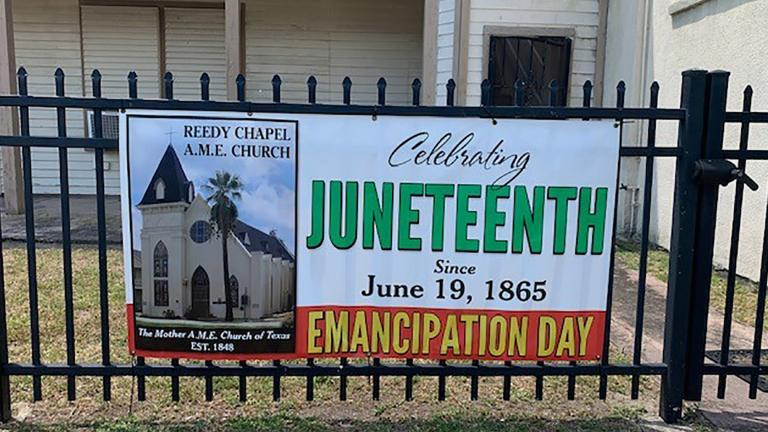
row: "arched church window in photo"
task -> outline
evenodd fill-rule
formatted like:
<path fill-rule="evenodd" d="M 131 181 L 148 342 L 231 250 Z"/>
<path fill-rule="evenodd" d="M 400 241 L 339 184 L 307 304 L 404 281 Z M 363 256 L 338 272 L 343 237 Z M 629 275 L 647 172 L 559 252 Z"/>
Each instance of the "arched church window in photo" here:
<path fill-rule="evenodd" d="M 210 223 L 207 221 L 202 220 L 198 220 L 191 225 L 190 230 L 190 237 L 194 242 L 199 243 L 204 243 L 210 239 L 212 229 Z"/>
<path fill-rule="evenodd" d="M 157 243 L 155 248 L 153 257 L 154 261 L 154 277 L 168 277 L 168 254 L 167 249 L 163 242 L 161 241 Z"/>
<path fill-rule="evenodd" d="M 232 301 L 232 307 L 239 307 L 239 283 L 237 278 L 233 274 L 230 278 L 230 289 Z"/>
<path fill-rule="evenodd" d="M 168 306 L 169 304 L 168 281 L 163 279 L 158 279 L 154 281 L 154 300 L 155 306 Z"/>
<path fill-rule="evenodd" d="M 154 270 L 153 274 L 155 278 L 153 282 L 154 300 L 155 306 L 169 306 L 168 279 L 168 252 L 166 247 L 162 241 L 159 241 L 154 248 L 153 258 Z"/>
<path fill-rule="evenodd" d="M 162 179 L 158 179 L 155 184 L 154 188 L 155 192 L 155 196 L 156 200 L 161 200 L 165 199 L 165 184 L 163 180 Z"/>

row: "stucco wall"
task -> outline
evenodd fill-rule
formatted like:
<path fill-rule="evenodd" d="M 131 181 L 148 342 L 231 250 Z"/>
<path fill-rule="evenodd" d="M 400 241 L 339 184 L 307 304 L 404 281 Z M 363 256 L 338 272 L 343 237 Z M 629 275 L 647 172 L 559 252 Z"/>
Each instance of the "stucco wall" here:
<path fill-rule="evenodd" d="M 747 0 L 710 0 L 688 10 L 672 15 L 668 12 L 669 0 L 654 0 L 652 6 L 652 22 L 649 37 L 648 83 L 655 79 L 661 84 L 660 106 L 679 107 L 681 71 L 691 68 L 722 69 L 731 71 L 728 110 L 740 110 L 742 103 L 742 92 L 748 83 L 754 86 L 753 110 L 768 111 L 768 75 L 768 45 L 758 35 L 765 35 L 768 21 L 768 2 Z M 753 279 L 758 279 L 766 204 L 765 191 L 768 186 L 768 165 L 761 162 L 748 163 L 747 172 L 763 187 L 757 192 L 745 191 L 738 273 Z M 658 160 L 655 170 L 651 238 L 662 246 L 669 246 L 672 211 L 674 161 L 670 160 Z M 721 189 L 715 251 L 715 264 L 721 266 L 727 265 L 731 232 L 734 184 Z M 671 122 L 659 122 L 657 141 L 659 145 L 675 145 L 677 138 L 677 127 Z M 768 149 L 768 128 L 757 126 L 750 129 L 750 149 Z M 725 146 L 731 148 L 738 147 L 739 128 L 733 124 L 726 129 Z"/>
<path fill-rule="evenodd" d="M 603 106 L 615 106 L 617 97 L 616 88 L 619 81 L 624 81 L 626 86 L 625 105 L 630 107 L 647 106 L 649 91 L 642 65 L 644 64 L 644 48 L 647 41 L 644 30 L 646 24 L 645 5 L 650 0 L 629 1 L 610 1 L 608 6 L 606 49 L 604 79 L 605 90 L 603 96 Z M 637 178 L 645 161 L 638 158 L 622 158 L 620 182 L 627 187 L 620 190 L 617 211 L 617 229 L 621 235 L 632 236 L 639 230 L 641 210 L 636 204 L 640 191 L 638 185 L 642 185 L 642 178 Z M 624 123 L 622 138 L 622 146 L 640 146 L 645 144 L 644 132 L 646 125 L 638 120 Z"/>

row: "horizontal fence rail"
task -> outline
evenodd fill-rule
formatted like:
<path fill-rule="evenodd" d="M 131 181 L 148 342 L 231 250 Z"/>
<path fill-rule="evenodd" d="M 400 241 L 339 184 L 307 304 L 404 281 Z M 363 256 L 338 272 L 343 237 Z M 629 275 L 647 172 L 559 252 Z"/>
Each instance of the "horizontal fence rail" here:
<path fill-rule="evenodd" d="M 132 71 L 126 79 L 128 98 L 103 98 L 101 92 L 101 74 L 95 70 L 91 76 L 91 97 L 69 97 L 64 93 L 64 72 L 57 70 L 54 77 L 56 96 L 29 96 L 26 70 L 18 71 L 18 95 L 0 95 L 0 106 L 18 108 L 21 132 L 16 136 L 0 136 L 0 146 L 21 147 L 23 168 L 31 356 L 29 363 L 10 362 L 8 356 L 5 286 L 0 245 L 0 393 L 3 420 L 10 418 L 9 376 L 32 376 L 33 400 L 43 399 L 42 376 L 66 376 L 68 400 L 76 400 L 76 376 L 102 376 L 103 400 L 111 400 L 111 376 L 134 376 L 138 400 L 146 399 L 146 377 L 170 377 L 172 400 L 180 400 L 180 377 L 204 377 L 206 401 L 214 398 L 213 377 L 239 377 L 238 392 L 240 401 L 247 400 L 247 377 L 272 377 L 272 399 L 281 399 L 281 377 L 306 377 L 306 399 L 314 399 L 315 377 L 339 377 L 339 399 L 347 399 L 347 377 L 370 376 L 372 399 L 380 399 L 381 377 L 405 377 L 404 399 L 413 400 L 413 376 L 437 377 L 437 399 L 446 399 L 446 379 L 453 376 L 470 377 L 470 399 L 479 398 L 479 377 L 503 377 L 502 398 L 509 401 L 513 377 L 535 377 L 535 399 L 543 399 L 545 376 L 568 376 L 565 391 L 569 400 L 575 398 L 578 377 L 592 376 L 599 377 L 598 398 L 607 399 L 609 375 L 631 377 L 631 399 L 639 398 L 640 376 L 661 376 L 661 414 L 667 422 L 680 419 L 682 406 L 685 346 L 689 331 L 686 322 L 690 298 L 691 276 L 674 271 L 691 267 L 693 258 L 682 251 L 693 251 L 694 233 L 682 229 L 686 221 L 675 220 L 670 263 L 670 286 L 666 315 L 668 321 L 663 362 L 649 363 L 642 360 L 651 213 L 655 158 L 676 158 L 677 195 L 697 188 L 688 171 L 702 152 L 690 150 L 703 142 L 705 126 L 704 92 L 710 92 L 705 71 L 684 72 L 681 108 L 658 108 L 659 84 L 649 86 L 648 107 L 630 108 L 624 106 L 626 87 L 622 81 L 616 86 L 616 104 L 612 107 L 594 107 L 591 81 L 584 82 L 580 107 L 558 106 L 558 82 L 549 83 L 549 106 L 522 106 L 526 83 L 518 81 L 515 86 L 515 106 L 490 106 L 490 86 L 487 79 L 481 85 L 481 106 L 455 106 L 456 92 L 460 90 L 453 79 L 446 82 L 444 106 L 422 106 L 422 83 L 417 79 L 411 84 L 411 105 L 387 105 L 387 82 L 383 77 L 376 82 L 376 105 L 353 105 L 353 81 L 347 76 L 340 82 L 341 104 L 317 103 L 317 79 L 311 75 L 307 81 L 307 103 L 285 103 L 281 94 L 282 80 L 277 74 L 272 79 L 272 103 L 246 102 L 246 80 L 242 74 L 235 79 L 237 101 L 210 101 L 210 77 L 203 73 L 200 79 L 200 100 L 174 100 L 173 74 L 166 72 L 161 86 L 164 99 L 138 99 L 138 76 Z M 182 362 L 176 359 L 160 364 L 149 364 L 139 356 L 133 364 L 113 364 L 110 349 L 104 171 L 104 151 L 118 149 L 118 139 L 103 138 L 102 113 L 127 109 L 179 110 L 338 115 L 474 117 L 486 118 L 495 124 L 500 119 L 613 120 L 622 132 L 629 120 L 642 122 L 644 145 L 634 146 L 620 145 L 620 158 L 642 158 L 644 179 L 641 201 L 639 267 L 631 360 L 623 363 L 610 362 L 610 348 L 612 276 L 610 280 L 604 347 L 600 361 L 591 363 L 534 363 L 446 362 L 383 361 L 375 358 L 363 365 L 341 358 L 336 365 L 309 359 L 303 362 Z M 62 239 L 66 344 L 66 363 L 44 364 L 41 358 L 31 149 L 38 148 L 58 148 Z M 75 346 L 70 210 L 68 148 L 94 149 L 97 203 L 100 346 L 100 364 L 84 364 L 77 362 Z M 757 355 L 750 364 L 703 364 L 701 374 L 720 375 L 719 396 L 724 392 L 726 375 L 751 375 L 750 397 L 758 377 L 768 372 Z M 56 110 L 58 136 L 35 136 L 30 133 L 29 108 L 47 108 Z M 80 109 L 94 112 L 94 137 L 72 137 L 67 134 L 66 112 Z M 738 159 L 742 173 L 747 159 L 768 159 L 768 150 L 747 150 L 747 136 L 743 134 L 739 150 L 716 150 L 710 157 Z M 746 98 L 743 112 L 723 112 L 722 121 L 740 123 L 745 130 L 751 122 L 768 123 L 768 113 L 751 113 Z M 675 145 L 656 145 L 657 121 L 675 121 L 680 132 Z M 744 183 L 738 182 L 731 251 L 735 260 Z M 676 213 L 695 216 L 696 197 L 683 195 L 675 204 Z M 758 303 L 764 308 L 768 264 L 764 258 Z M 730 326 L 734 284 L 729 278 L 725 324 Z M 763 315 L 756 316 L 755 352 L 759 352 Z M 726 359 L 730 342 L 724 336 L 721 351 Z M 615 251 L 611 251 L 611 273 L 614 267 Z"/>

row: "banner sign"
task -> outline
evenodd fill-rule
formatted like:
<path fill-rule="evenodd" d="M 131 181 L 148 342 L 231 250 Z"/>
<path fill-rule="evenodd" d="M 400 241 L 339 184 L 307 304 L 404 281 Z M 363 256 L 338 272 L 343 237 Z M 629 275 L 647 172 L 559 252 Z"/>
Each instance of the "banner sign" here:
<path fill-rule="evenodd" d="M 618 160 L 618 132 L 612 122 L 348 115 L 211 113 L 130 110 L 121 116 L 121 174 L 130 351 L 140 356 L 207 359 L 283 359 L 313 357 L 376 357 L 511 360 L 597 360 L 602 352 L 613 232 Z"/>

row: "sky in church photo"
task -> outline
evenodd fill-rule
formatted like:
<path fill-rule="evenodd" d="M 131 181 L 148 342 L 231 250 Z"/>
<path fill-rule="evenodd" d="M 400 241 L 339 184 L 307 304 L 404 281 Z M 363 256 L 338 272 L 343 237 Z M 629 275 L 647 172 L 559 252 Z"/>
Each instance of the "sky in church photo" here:
<path fill-rule="evenodd" d="M 130 117 L 128 132 L 133 247 L 138 251 L 141 247 L 140 235 L 142 226 L 142 218 L 137 206 L 142 199 L 159 164 L 169 145 L 173 147 L 188 180 L 194 183 L 195 193 L 206 198 L 211 194 L 203 187 L 217 171 L 225 171 L 239 176 L 242 184 L 241 199 L 236 202 L 239 214 L 239 220 L 268 234 L 274 230 L 291 254 L 295 253 L 295 148 L 291 149 L 290 158 L 248 157 L 241 155 L 246 152 L 258 153 L 256 146 L 266 142 L 253 140 L 219 140 L 210 137 L 211 130 L 197 130 L 198 137 L 190 137 L 189 129 L 184 130 L 191 125 L 230 125 L 230 139 L 236 126 L 248 127 L 255 123 L 248 120 L 230 120 L 223 122 L 218 118 L 207 121 L 203 119 Z M 249 149 L 240 149 L 238 158 L 229 153 L 225 156 L 205 155 L 200 154 L 199 145 L 222 143 L 225 153 L 233 142 L 255 146 Z"/>

